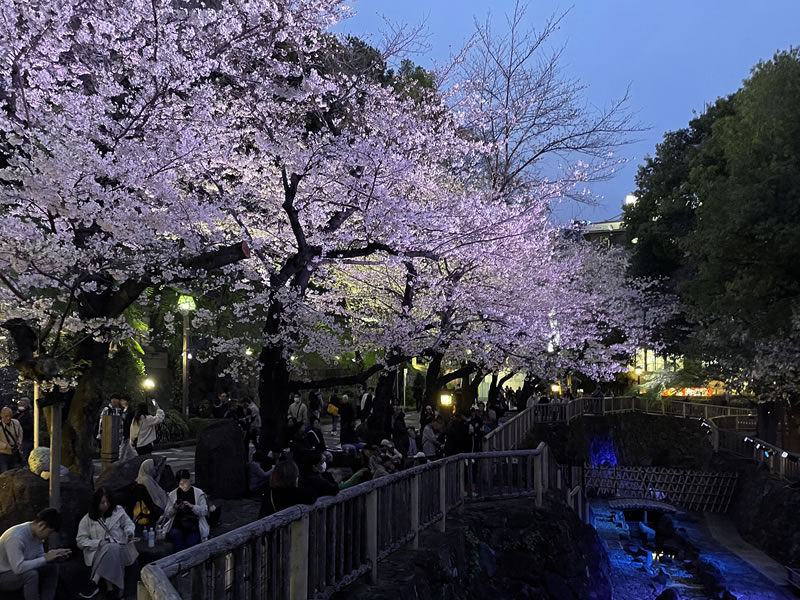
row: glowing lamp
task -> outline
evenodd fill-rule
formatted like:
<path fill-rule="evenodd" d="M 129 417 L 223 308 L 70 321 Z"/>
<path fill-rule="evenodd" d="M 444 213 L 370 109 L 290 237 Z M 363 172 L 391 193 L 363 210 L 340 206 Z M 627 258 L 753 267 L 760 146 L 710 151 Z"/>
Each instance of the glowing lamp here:
<path fill-rule="evenodd" d="M 556 393 L 558 393 L 560 390 L 560 385 L 558 384 L 553 384 L 550 386 L 551 392 Z"/>
<path fill-rule="evenodd" d="M 643 372 L 643 371 L 641 367 L 637 367 L 634 369 L 634 373 L 638 376 L 636 377 L 640 376 Z"/>
<path fill-rule="evenodd" d="M 447 393 L 443 393 L 440 397 L 440 405 L 448 407 L 452 406 L 453 398 L 451 394 Z"/>
<path fill-rule="evenodd" d="M 181 295 L 178 299 L 178 310 L 184 313 L 190 312 L 196 310 L 196 305 L 195 301 L 193 297 L 188 295 Z"/>
<path fill-rule="evenodd" d="M 154 389 L 155 387 L 155 381 L 151 378 L 146 378 L 143 382 L 142 384 L 145 389 L 150 390 Z"/>

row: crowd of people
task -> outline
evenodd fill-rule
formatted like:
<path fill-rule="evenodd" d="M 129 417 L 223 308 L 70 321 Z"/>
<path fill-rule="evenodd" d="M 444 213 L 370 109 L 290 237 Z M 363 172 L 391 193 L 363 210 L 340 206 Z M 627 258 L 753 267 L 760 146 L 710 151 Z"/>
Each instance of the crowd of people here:
<path fill-rule="evenodd" d="M 189 470 L 180 470 L 176 473 L 177 487 L 169 492 L 165 491 L 153 477 L 154 461 L 149 458 L 142 462 L 135 482 L 118 498 L 106 486 L 96 489 L 85 514 L 79 523 L 75 543 L 89 572 L 88 580 L 79 595 L 83 598 L 101 597 L 108 599 L 124 598 L 127 569 L 135 564 L 138 556 L 136 529 L 145 535 L 151 527 L 157 537 L 169 539 L 175 552 L 207 540 L 210 530 L 208 520 L 209 508 L 205 492 L 193 485 Z M 55 596 L 58 579 L 58 562 L 70 557 L 71 551 L 66 548 L 44 551 L 43 542 L 61 526 L 61 515 L 56 509 L 45 509 L 34 520 L 16 525 L 6 530 L 0 537 L 0 592 L 22 590 L 25 600 L 52 600 Z"/>
<path fill-rule="evenodd" d="M 300 394 L 293 394 L 284 425 L 271 440 L 262 439 L 260 411 L 252 399 L 233 400 L 223 391 L 210 403 L 213 417 L 234 420 L 242 430 L 248 464 L 248 486 L 251 493 L 260 496 L 260 518 L 297 504 L 312 504 L 320 497 L 336 495 L 339 491 L 443 456 L 480 450 L 482 437 L 497 425 L 502 406 L 487 409 L 483 402 L 467 411 L 439 412 L 427 405 L 420 414 L 419 429 L 407 423 L 402 407 L 392 405 L 388 414 L 377 411 L 373 388 L 362 387 L 358 392 L 332 394 L 326 400 L 318 390 L 310 393 L 304 401 Z M 126 569 L 135 563 L 138 555 L 135 542 L 150 529 L 171 543 L 175 552 L 203 542 L 210 534 L 208 497 L 193 484 L 189 470 L 176 472 L 177 488 L 167 491 L 154 479 L 154 461 L 148 458 L 141 463 L 136 479 L 119 498 L 105 486 L 97 489 L 79 525 L 75 543 L 90 574 L 81 597 L 123 598 Z M 61 516 L 49 508 L 31 521 L 10 528 L 0 536 L 0 591 L 22 590 L 26 600 L 32 598 L 53 599 L 57 581 L 57 562 L 70 556 L 69 549 L 44 551 L 43 541 L 60 526 Z M 102 441 L 104 415 L 119 416 L 120 460 L 152 453 L 158 427 L 166 415 L 156 401 L 133 406 L 125 395 L 112 394 L 101 412 L 97 428 L 97 441 Z M 32 445 L 32 421 L 29 401 L 23 398 L 13 407 L 0 409 L 0 470 L 21 466 Z M 339 448 L 328 448 L 323 430 L 323 418 L 330 423 L 330 432 L 340 431 Z M 347 467 L 331 470 L 335 462 Z"/>

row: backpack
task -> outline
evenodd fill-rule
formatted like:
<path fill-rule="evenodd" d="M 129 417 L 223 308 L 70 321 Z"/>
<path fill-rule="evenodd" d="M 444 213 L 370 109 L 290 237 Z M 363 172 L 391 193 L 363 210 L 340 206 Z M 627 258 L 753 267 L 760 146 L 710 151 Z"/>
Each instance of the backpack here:
<path fill-rule="evenodd" d="M 142 500 L 138 500 L 133 507 L 133 521 L 135 525 L 155 525 L 156 519 L 145 502 Z"/>

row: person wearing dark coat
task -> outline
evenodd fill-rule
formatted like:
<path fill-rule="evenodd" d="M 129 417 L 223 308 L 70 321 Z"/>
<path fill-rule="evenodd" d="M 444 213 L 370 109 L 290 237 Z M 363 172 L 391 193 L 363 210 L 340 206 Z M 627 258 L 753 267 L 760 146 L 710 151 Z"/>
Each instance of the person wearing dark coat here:
<path fill-rule="evenodd" d="M 465 452 L 470 452 L 472 448 L 472 440 L 469 431 L 469 425 L 460 412 L 457 412 L 453 417 L 447 427 L 444 450 L 444 455 L 449 456 Z"/>
<path fill-rule="evenodd" d="M 339 413 L 341 424 L 341 431 L 340 442 L 342 445 L 347 444 L 355 444 L 358 440 L 355 431 L 355 422 L 356 416 L 354 407 L 347 395 L 343 395 L 341 399 L 341 404 L 339 408 Z"/>
<path fill-rule="evenodd" d="M 405 422 L 405 414 L 401 411 L 395 417 L 392 427 L 392 440 L 396 449 L 405 457 L 408 455 L 409 445 L 410 444 L 407 426 Z"/>
<path fill-rule="evenodd" d="M 290 457 L 277 463 L 273 469 L 270 479 L 269 489 L 264 494 L 259 513 L 259 518 L 265 517 L 297 504 L 312 504 L 315 500 L 308 497 L 305 491 L 299 487 L 300 474 L 298 466 Z"/>

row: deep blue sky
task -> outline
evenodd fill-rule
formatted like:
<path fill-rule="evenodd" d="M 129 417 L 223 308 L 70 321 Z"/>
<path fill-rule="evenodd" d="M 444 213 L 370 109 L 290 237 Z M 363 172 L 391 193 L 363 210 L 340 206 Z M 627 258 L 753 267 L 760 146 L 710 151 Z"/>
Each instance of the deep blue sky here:
<path fill-rule="evenodd" d="M 579 79 L 587 86 L 586 101 L 600 107 L 623 94 L 626 86 L 631 85 L 630 107 L 649 130 L 635 136 L 639 141 L 626 146 L 622 152 L 630 161 L 612 181 L 595 184 L 592 190 L 602 197 L 597 208 L 580 205 L 563 206 L 558 212 L 562 218 L 605 219 L 619 214 L 623 197 L 634 190 L 634 178 L 637 166 L 647 154 L 651 154 L 665 132 L 686 126 L 694 111 L 702 112 L 705 104 L 737 90 L 753 65 L 778 50 L 800 45 L 800 0 L 699 0 L 677 0 L 656 2 L 651 0 L 576 0 L 572 3 L 543 0 L 530 3 L 526 20 L 536 28 L 552 13 L 570 10 L 554 40 L 555 45 L 567 44 L 562 57 L 565 74 Z M 351 0 L 356 15 L 338 28 L 378 44 L 384 23 L 379 14 L 395 22 L 426 23 L 431 49 L 427 54 L 409 57 L 428 69 L 463 45 L 472 32 L 474 16 L 483 21 L 490 9 L 497 31 L 505 23 L 504 14 L 513 10 L 514 0 Z"/>

